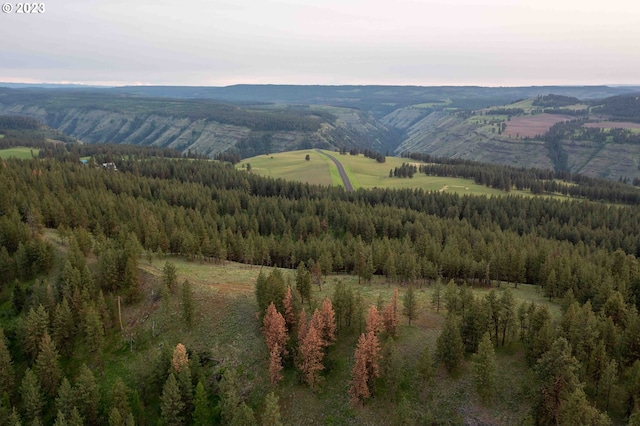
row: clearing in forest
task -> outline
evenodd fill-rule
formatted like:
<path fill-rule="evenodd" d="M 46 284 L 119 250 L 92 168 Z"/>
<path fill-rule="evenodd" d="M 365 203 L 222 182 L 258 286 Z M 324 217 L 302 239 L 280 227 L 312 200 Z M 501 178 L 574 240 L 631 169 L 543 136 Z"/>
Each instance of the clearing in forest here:
<path fill-rule="evenodd" d="M 605 121 L 601 122 L 584 123 L 583 127 L 591 128 L 614 129 L 612 128 L 627 129 L 640 130 L 640 123 L 626 122 L 620 122 Z"/>
<path fill-rule="evenodd" d="M 516 117 L 507 122 L 507 126 L 504 134 L 513 138 L 518 137 L 522 138 L 527 137 L 533 137 L 546 133 L 551 127 L 553 125 L 559 122 L 574 120 L 576 118 L 568 115 L 542 113 L 544 114 L 540 114 L 531 116 L 522 116 Z"/>
<path fill-rule="evenodd" d="M 388 156 L 383 164 L 362 154 L 356 155 L 345 154 L 341 155 L 334 151 L 323 150 L 319 151 L 312 149 L 308 150 L 294 151 L 261 155 L 244 160 L 235 167 L 242 170 L 247 168 L 248 163 L 251 167 L 251 172 L 259 175 L 298 181 L 314 184 L 344 186 L 337 167 L 324 153 L 332 154 L 341 164 L 348 178 L 354 189 L 387 188 L 391 189 L 420 188 L 426 191 L 437 191 L 454 192 L 460 194 L 489 195 L 504 195 L 509 193 L 504 191 L 476 184 L 472 179 L 454 177 L 428 176 L 418 172 L 411 178 L 389 177 L 390 173 L 397 167 L 401 167 L 403 163 L 420 166 L 415 160 L 405 158 Z M 511 194 L 521 194 L 525 195 L 531 193 L 512 190 Z M 304 160 L 307 154 L 311 160 Z"/>
<path fill-rule="evenodd" d="M 0 158 L 9 158 L 26 159 L 30 159 L 34 157 L 37 157 L 39 153 L 39 149 L 24 147 L 16 147 L 10 148 L 0 150 Z"/>

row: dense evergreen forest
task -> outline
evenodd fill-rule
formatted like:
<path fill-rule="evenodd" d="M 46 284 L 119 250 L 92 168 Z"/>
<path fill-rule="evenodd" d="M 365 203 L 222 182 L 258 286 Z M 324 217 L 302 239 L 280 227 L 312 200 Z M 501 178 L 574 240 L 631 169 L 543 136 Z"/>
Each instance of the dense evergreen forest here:
<path fill-rule="evenodd" d="M 276 385 L 295 366 L 303 382 L 318 388 L 324 353 L 350 329 L 358 335 L 356 324 L 367 324 L 357 344 L 348 396 L 355 408 L 376 400 L 373 383 L 382 374 L 381 395 L 394 395 L 389 366 L 379 366 L 382 339 L 393 339 L 400 310 L 411 320 L 413 287 L 436 286 L 433 306 L 448 313 L 434 354 L 424 353 L 415 380 L 431 381 L 435 361 L 454 376 L 464 355 L 472 355 L 475 383 L 491 397 L 491 367 L 495 350 L 509 346 L 521 348 L 535 379 L 529 421 L 535 424 L 601 424 L 638 422 L 640 409 L 640 263 L 640 211 L 631 186 L 567 175 L 580 198 L 563 200 L 522 196 L 483 197 L 411 190 L 360 190 L 348 193 L 341 188 L 316 186 L 259 177 L 220 162 L 183 158 L 175 151 L 123 146 L 43 146 L 41 159 L 24 160 L 6 159 L 0 163 L 0 284 L 1 288 L 0 385 L 3 395 L 0 411 L 0 424 L 28 424 L 146 424 L 157 418 L 164 424 L 256 424 L 256 404 L 245 397 L 234 369 L 214 365 L 206 356 L 179 346 L 164 349 L 163 356 L 136 377 L 111 378 L 109 389 L 98 386 L 106 362 L 105 336 L 118 334 L 115 295 L 128 307 L 141 301 L 140 255 L 144 252 L 159 256 L 170 254 L 207 262 L 237 261 L 246 264 L 296 269 L 296 283 L 290 287 L 278 271 L 258 277 L 256 295 L 270 360 L 270 381 Z M 301 306 L 308 302 L 310 284 L 332 274 L 354 274 L 365 284 L 378 275 L 404 290 L 401 310 L 397 294 L 368 310 L 356 301 L 355 289 L 340 287 L 307 320 Z M 554 320 L 546 307 L 527 304 L 516 305 L 508 291 L 474 298 L 471 287 L 516 286 L 526 284 L 537 285 L 548 299 L 562 302 L 562 316 Z M 560 177 L 548 171 L 486 168 L 516 185 L 550 191 L 545 185 Z M 452 174 L 493 182 L 477 163 L 451 161 L 424 167 L 421 172 Z M 167 289 L 159 299 L 176 294 L 175 272 L 168 261 L 162 276 Z M 264 425 L 277 418 L 277 402 L 270 401 L 260 417 Z M 58 252 L 46 231 L 54 228 L 67 249 Z M 188 282 L 182 286 L 184 307 L 191 303 Z M 105 162 L 116 162 L 117 172 L 100 166 Z M 86 165 L 77 161 L 81 156 L 93 156 Z M 398 356 L 386 351 L 381 360 Z M 395 402 L 401 414 L 402 400 Z"/>

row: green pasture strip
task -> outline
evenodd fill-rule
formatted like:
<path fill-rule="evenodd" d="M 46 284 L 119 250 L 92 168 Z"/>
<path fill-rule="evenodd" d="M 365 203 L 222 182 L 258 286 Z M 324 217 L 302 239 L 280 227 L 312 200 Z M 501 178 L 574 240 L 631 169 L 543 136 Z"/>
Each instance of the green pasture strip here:
<path fill-rule="evenodd" d="M 16 147 L 10 148 L 0 150 L 0 157 L 5 159 L 9 158 L 26 159 L 30 159 L 38 156 L 40 150 L 38 149 L 26 147 Z M 33 157 L 32 155 L 33 151 Z"/>

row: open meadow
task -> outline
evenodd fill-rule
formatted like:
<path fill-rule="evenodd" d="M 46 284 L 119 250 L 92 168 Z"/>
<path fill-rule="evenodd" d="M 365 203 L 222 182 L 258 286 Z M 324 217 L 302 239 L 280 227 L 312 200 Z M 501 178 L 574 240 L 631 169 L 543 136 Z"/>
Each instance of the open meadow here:
<path fill-rule="evenodd" d="M 405 163 L 420 164 L 411 159 L 396 157 L 386 157 L 385 163 L 380 163 L 361 154 L 356 156 L 347 154 L 343 155 L 330 151 L 324 151 L 334 156 L 343 166 L 354 188 L 390 188 L 394 189 L 409 188 L 419 188 L 429 191 L 451 192 L 461 194 L 492 195 L 504 195 L 504 191 L 476 184 L 472 179 L 448 177 L 428 176 L 417 172 L 412 178 L 389 177 L 389 171 Z M 315 150 L 299 150 L 258 156 L 245 159 L 235 167 L 239 169 L 246 169 L 248 163 L 251 167 L 251 172 L 259 175 L 324 185 L 343 185 L 336 167 L 329 158 Z M 310 161 L 305 160 L 305 155 L 309 155 Z"/>
<path fill-rule="evenodd" d="M 16 147 L 14 148 L 9 148 L 0 150 L 0 158 L 9 158 L 26 159 L 30 159 L 34 157 L 37 157 L 39 153 L 39 149 L 30 148 L 26 147 Z"/>
<path fill-rule="evenodd" d="M 277 387 L 269 386 L 268 355 L 261 331 L 255 294 L 255 283 L 259 273 L 269 274 L 273 269 L 229 262 L 218 264 L 201 261 L 189 261 L 179 257 L 164 257 L 151 260 L 143 257 L 140 261 L 140 269 L 146 292 L 145 300 L 138 305 L 126 308 L 124 314 L 126 324 L 117 358 L 109 365 L 129 365 L 127 374 L 134 374 L 145 363 L 157 356 L 158 346 L 174 347 L 178 342 L 225 365 L 237 366 L 246 377 L 251 390 L 249 400 L 259 407 L 267 391 L 274 391 L 280 399 L 284 424 L 391 424 L 397 420 L 396 400 L 389 399 L 387 385 L 380 379 L 376 391 L 385 396 L 357 411 L 349 404 L 348 390 L 358 330 L 340 336 L 337 343 L 329 349 L 321 383 L 314 391 L 301 383 L 297 372 L 290 366 L 284 369 L 284 381 Z M 504 398 L 488 406 L 482 403 L 473 390 L 470 359 L 465 360 L 459 375 L 453 378 L 440 367 L 432 384 L 424 387 L 414 380 L 416 363 L 425 347 L 435 354 L 437 341 L 447 313 L 443 305 L 438 309 L 432 305 L 434 283 L 415 282 L 419 313 L 410 326 L 401 313 L 397 337 L 382 340 L 383 350 L 393 341 L 401 361 L 398 395 L 402 395 L 404 407 L 412 417 L 436 422 L 449 421 L 479 421 L 494 424 L 514 424 L 522 422 L 529 410 L 526 394 L 530 377 L 523 357 L 512 355 L 522 350 L 517 343 L 497 350 L 499 369 L 497 386 Z M 322 289 L 313 285 L 311 301 L 304 304 L 306 311 L 311 313 L 327 297 L 331 297 L 338 283 L 343 283 L 361 296 L 366 307 L 390 300 L 395 286 L 399 287 L 399 309 L 408 286 L 400 283 L 390 284 L 384 277 L 374 276 L 370 282 L 358 283 L 358 278 L 351 275 L 329 275 L 323 280 Z M 160 291 L 162 268 L 167 260 L 176 266 L 179 283 L 187 279 L 192 283 L 195 297 L 195 320 L 192 328 L 186 328 L 181 319 L 180 303 L 172 302 L 168 307 L 154 301 L 153 295 Z M 533 302 L 548 306 L 554 318 L 559 316 L 559 307 L 545 298 L 536 286 L 503 284 L 498 293 L 509 287 L 517 304 Z M 281 269 L 286 280 L 295 288 L 295 270 Z M 474 297 L 483 298 L 490 289 L 472 289 Z M 134 351 L 130 351 L 127 336 L 134 336 Z M 359 329 L 364 332 L 364 321 L 360 321 Z"/>

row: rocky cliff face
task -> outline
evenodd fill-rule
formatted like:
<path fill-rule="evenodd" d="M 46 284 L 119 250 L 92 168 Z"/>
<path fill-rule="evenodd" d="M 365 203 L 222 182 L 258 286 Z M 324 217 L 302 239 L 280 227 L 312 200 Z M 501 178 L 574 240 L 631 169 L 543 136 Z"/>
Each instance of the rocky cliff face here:
<path fill-rule="evenodd" d="M 86 143 L 119 143 L 149 145 L 173 148 L 183 152 L 190 150 L 210 156 L 230 150 L 246 151 L 253 155 L 270 151 L 274 152 L 313 147 L 334 149 L 343 146 L 383 150 L 389 148 L 389 130 L 369 114 L 344 108 L 332 109 L 333 120 L 324 119 L 317 130 L 256 130 L 246 126 L 226 124 L 207 118 L 196 119 L 184 116 L 142 112 L 137 114 L 98 108 L 76 108 L 72 107 L 54 108 L 29 104 L 0 104 L 0 114 L 19 115 L 34 117 L 44 123 Z"/>
<path fill-rule="evenodd" d="M 232 104 L 203 99 L 154 98 L 139 95 L 100 91 L 37 91 L 0 89 L 0 113 L 33 117 L 53 128 L 87 143 L 123 143 L 169 147 L 184 152 L 193 151 L 212 157 L 219 153 L 234 152 L 246 157 L 267 153 L 307 148 L 368 148 L 384 153 L 419 152 L 441 157 L 452 157 L 523 167 L 554 168 L 549 149 L 542 140 L 529 140 L 497 133 L 498 125 L 479 124 L 478 117 L 492 121 L 500 115 L 483 115 L 482 109 L 473 111 L 470 106 L 483 102 L 471 97 L 479 88 L 459 88 L 469 97 L 467 105 L 442 93 L 421 98 L 412 91 L 410 97 L 399 103 L 388 102 L 401 94 L 377 88 L 354 88 L 348 103 L 356 105 L 339 107 L 312 103 L 289 105 L 277 103 L 249 104 Z M 573 141 L 561 141 L 561 149 L 566 156 L 568 171 L 612 179 L 640 177 L 640 145 Z M 298 87 L 290 87 L 284 93 L 301 101 Z M 615 107 L 627 105 L 618 101 L 608 108 L 615 112 Z M 327 88 L 308 88 L 314 92 L 325 93 Z M 327 100 L 316 93 L 315 101 Z M 331 98 L 334 106 L 341 99 Z M 248 97 L 255 88 L 247 88 Z M 367 90 L 374 91 L 367 99 Z M 490 99 L 485 102 L 498 102 Z"/>

